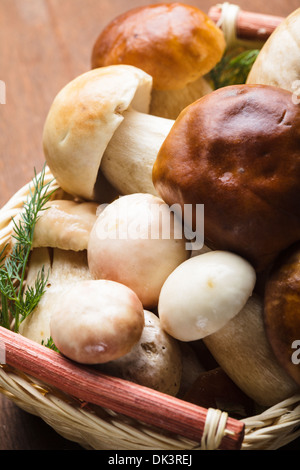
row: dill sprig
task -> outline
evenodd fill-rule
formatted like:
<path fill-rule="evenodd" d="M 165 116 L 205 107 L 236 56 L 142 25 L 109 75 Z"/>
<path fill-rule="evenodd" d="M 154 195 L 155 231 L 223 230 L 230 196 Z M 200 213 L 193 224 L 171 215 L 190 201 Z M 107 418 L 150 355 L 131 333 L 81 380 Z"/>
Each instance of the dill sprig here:
<path fill-rule="evenodd" d="M 21 322 L 35 309 L 41 298 L 45 290 L 48 276 L 43 267 L 36 277 L 35 282 L 33 286 L 25 286 L 25 279 L 28 262 L 33 243 L 34 231 L 37 222 L 41 214 L 54 191 L 49 191 L 50 182 L 45 185 L 45 165 L 39 175 L 35 174 L 32 182 L 34 188 L 30 188 L 28 197 L 21 212 L 18 220 L 13 220 L 13 231 L 12 236 L 14 240 L 11 252 L 6 256 L 7 248 L 7 244 L 0 254 L 0 286 L 1 298 L 0 325 L 10 330 L 12 322 L 14 331 L 18 333 Z"/>
<path fill-rule="evenodd" d="M 235 49 L 225 54 L 221 60 L 210 73 L 209 77 L 212 82 L 213 87 L 216 89 L 231 85 L 242 84 L 246 83 L 248 75 L 260 51 L 258 49 L 248 50 Z"/>
<path fill-rule="evenodd" d="M 54 342 L 51 336 L 50 338 L 48 338 L 46 342 L 43 339 L 41 344 L 48 348 L 57 352 L 59 352 L 59 351 Z"/>

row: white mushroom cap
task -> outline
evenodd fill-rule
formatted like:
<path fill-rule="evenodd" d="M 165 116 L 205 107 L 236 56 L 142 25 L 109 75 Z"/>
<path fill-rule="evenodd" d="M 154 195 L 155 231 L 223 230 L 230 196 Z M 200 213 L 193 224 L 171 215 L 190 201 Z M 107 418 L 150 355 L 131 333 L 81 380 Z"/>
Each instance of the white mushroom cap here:
<path fill-rule="evenodd" d="M 182 224 L 162 199 L 150 194 L 140 193 L 121 197 L 110 204 L 101 212 L 91 232 L 88 245 L 88 259 L 89 267 L 92 277 L 96 279 L 110 279 L 124 284 L 131 288 L 138 296 L 145 308 L 157 306 L 160 289 L 168 276 L 175 268 L 189 257 L 190 253 L 186 248 L 186 241 L 183 235 Z"/>
<path fill-rule="evenodd" d="M 89 199 L 93 199 L 95 185 L 102 157 L 111 138 L 123 120 L 122 113 L 131 106 L 137 111 L 144 113 L 148 113 L 151 98 L 152 78 L 141 70 L 132 66 L 118 65 L 89 71 L 76 78 L 66 85 L 56 96 L 51 106 L 44 126 L 43 139 L 44 152 L 48 166 L 59 184 L 67 193 Z"/>
<path fill-rule="evenodd" d="M 80 363 L 91 364 L 104 363 L 118 358 L 128 353 L 139 340 L 144 327 L 144 313 L 142 305 L 135 293 L 122 284 L 104 280 L 84 280 L 76 283 L 57 295 L 56 302 L 52 307 L 52 314 L 50 324 L 51 336 L 57 348 L 68 358 Z"/>
<path fill-rule="evenodd" d="M 223 251 L 212 251 L 191 258 L 183 263 L 172 272 L 162 287 L 159 299 L 158 310 L 162 328 L 172 336 L 182 341 L 192 341 L 201 339 L 212 334 L 221 328 L 243 308 L 252 292 L 255 284 L 256 278 L 254 269 L 246 260 L 235 254 Z"/>
<path fill-rule="evenodd" d="M 261 49 L 259 54 L 251 69 L 247 79 L 247 84 L 258 84 L 274 86 L 288 90 L 295 93 L 295 99 L 296 103 L 299 95 L 300 61 L 299 62 L 300 42 L 300 8 L 297 8 L 285 18 L 270 36 Z"/>

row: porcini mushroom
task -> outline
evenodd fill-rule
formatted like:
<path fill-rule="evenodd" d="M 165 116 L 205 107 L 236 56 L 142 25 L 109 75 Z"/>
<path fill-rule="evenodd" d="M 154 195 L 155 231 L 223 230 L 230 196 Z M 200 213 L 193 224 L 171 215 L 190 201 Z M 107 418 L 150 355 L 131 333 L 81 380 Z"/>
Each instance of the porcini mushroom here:
<path fill-rule="evenodd" d="M 299 366 L 300 360 L 300 241 L 279 255 L 266 282 L 266 286 L 264 300 L 264 322 L 268 339 L 275 355 L 278 361 L 285 369 L 300 387 L 300 370 Z"/>
<path fill-rule="evenodd" d="M 107 279 L 123 283 L 132 289 L 138 296 L 145 308 L 151 308 L 157 305 L 159 293 L 162 285 L 169 274 L 182 262 L 190 256 L 190 251 L 184 233 L 182 222 L 166 204 L 158 197 L 150 194 L 138 193 L 121 197 L 110 204 L 101 212 L 96 221 L 90 234 L 88 245 L 88 263 L 91 275 L 95 279 Z"/>
<path fill-rule="evenodd" d="M 77 202 L 70 200 L 55 200 L 47 203 L 36 224 L 34 233 L 33 244 L 33 248 L 42 247 L 51 247 L 74 251 L 78 251 L 87 250 L 89 234 L 97 218 L 97 212 L 98 204 L 94 202 Z"/>
<path fill-rule="evenodd" d="M 219 251 L 212 251 L 190 258 L 181 264 L 171 273 L 162 286 L 159 298 L 158 309 L 161 325 L 170 335 L 181 341 L 193 341 L 198 340 L 213 333 L 224 326 L 227 322 L 241 311 L 252 293 L 256 279 L 255 271 L 249 263 L 239 256 L 232 253 Z"/>
<path fill-rule="evenodd" d="M 117 359 L 130 352 L 132 348 L 139 340 L 144 327 L 144 313 L 142 305 L 136 294 L 124 285 L 112 281 L 102 280 L 84 280 L 74 283 L 56 296 L 52 306 L 52 313 L 50 321 L 50 331 L 52 339 L 60 352 L 70 359 L 82 364 L 96 364 L 103 363 Z"/>
<path fill-rule="evenodd" d="M 169 205 L 180 203 L 183 211 L 186 204 L 204 204 L 205 245 L 213 249 L 233 251 L 250 261 L 258 272 L 267 269 L 281 251 L 289 246 L 300 238 L 300 216 L 299 211 L 300 189 L 300 149 L 299 145 L 300 127 L 300 106 L 293 103 L 291 92 L 275 87 L 260 85 L 233 85 L 216 90 L 187 107 L 179 116 L 162 145 L 153 168 L 153 183 L 160 197 Z"/>
<path fill-rule="evenodd" d="M 280 87 L 295 93 L 295 100 L 299 101 L 299 91 L 300 69 L 299 55 L 300 53 L 300 8 L 298 8 L 284 19 L 281 23 L 270 36 L 263 46 L 256 60 L 251 69 L 247 79 L 247 84 L 262 84 Z"/>
<path fill-rule="evenodd" d="M 206 346 L 219 365 L 241 390 L 261 406 L 271 406 L 291 396 L 298 391 L 298 387 L 277 361 L 266 337 L 263 322 L 263 302 L 257 295 L 252 293 L 256 277 L 252 266 L 240 257 L 232 253 L 213 251 L 192 258 L 176 268 L 166 281 L 161 290 L 158 307 L 158 311 L 162 327 L 171 335 L 183 341 L 203 341 Z"/>
<path fill-rule="evenodd" d="M 165 3 L 144 6 L 132 9 L 117 17 L 106 26 L 95 42 L 92 53 L 92 68 L 101 67 L 116 64 L 126 64 L 133 65 L 143 70 L 153 77 L 153 89 L 150 113 L 171 119 L 176 119 L 181 110 L 194 101 L 213 90 L 204 76 L 220 61 L 226 46 L 223 33 L 205 13 L 195 7 L 176 2 L 169 4 Z"/>
<path fill-rule="evenodd" d="M 116 190 L 118 194 L 141 192 L 156 193 L 152 183 L 152 167 L 161 144 L 171 128 L 174 121 L 148 115 L 152 84 L 152 78 L 140 69 L 127 65 L 117 65 L 89 71 L 72 80 L 56 96 L 50 108 L 45 122 L 43 134 L 43 144 L 46 162 L 61 188 L 70 194 L 88 200 L 94 200 L 99 190 L 95 185 L 100 180 L 99 173 L 104 175 L 107 180 Z"/>
<path fill-rule="evenodd" d="M 231 379 L 250 397 L 259 405 L 269 407 L 275 405 L 299 392 L 299 387 L 277 360 L 271 348 L 266 335 L 263 318 L 263 302 L 261 298 L 254 294 L 239 313 L 222 328 L 213 334 L 205 337 L 203 341 L 218 363 Z"/>
<path fill-rule="evenodd" d="M 87 280 L 91 279 L 90 273 L 88 268 L 86 251 L 76 251 L 63 250 L 55 248 L 50 250 L 45 248 L 34 248 L 31 254 L 26 283 L 27 288 L 34 286 L 38 274 L 44 267 L 45 275 L 48 276 L 45 291 L 34 311 L 20 324 L 20 334 L 38 343 L 47 343 L 50 338 L 50 321 L 52 313 L 52 307 L 56 302 L 57 295 L 62 291 L 65 291 L 69 285 L 76 281 Z"/>
<path fill-rule="evenodd" d="M 113 361 L 97 366 L 101 371 L 150 388 L 172 396 L 176 396 L 180 388 L 182 373 L 181 351 L 179 343 L 171 337 L 161 328 L 159 318 L 154 313 L 145 310 L 144 315 L 145 325 L 139 341 L 133 347 L 129 353 Z"/>

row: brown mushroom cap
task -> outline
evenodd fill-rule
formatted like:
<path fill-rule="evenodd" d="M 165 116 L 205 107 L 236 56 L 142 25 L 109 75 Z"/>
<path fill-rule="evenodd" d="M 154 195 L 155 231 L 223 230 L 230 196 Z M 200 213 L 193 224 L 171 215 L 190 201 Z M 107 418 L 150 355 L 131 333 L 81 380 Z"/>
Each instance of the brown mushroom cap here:
<path fill-rule="evenodd" d="M 266 287 L 264 306 L 264 320 L 267 336 L 278 362 L 282 365 L 294 380 L 300 385 L 300 367 L 299 363 L 300 355 L 300 242 L 299 242 L 280 255 L 273 268 L 270 277 L 267 282 Z"/>
<path fill-rule="evenodd" d="M 204 217 L 205 243 L 212 248 L 236 252 L 251 262 L 258 272 L 270 265 L 281 251 L 300 239 L 300 215 L 299 211 L 300 189 L 300 107 L 293 104 L 291 92 L 274 87 L 261 85 L 236 85 L 219 89 L 204 97 L 187 107 L 177 119 L 159 152 L 153 170 L 153 182 L 157 192 L 167 204 L 181 203 L 183 210 L 185 204 L 205 204 Z"/>
<path fill-rule="evenodd" d="M 92 68 L 123 63 L 135 66 L 143 70 L 153 77 L 153 87 L 161 90 L 182 88 L 188 83 L 193 81 L 209 72 L 222 57 L 225 47 L 225 40 L 222 32 L 207 15 L 197 8 L 179 3 L 166 4 L 162 3 L 133 9 L 121 15 L 112 21 L 101 33 L 94 44 L 92 55 Z"/>

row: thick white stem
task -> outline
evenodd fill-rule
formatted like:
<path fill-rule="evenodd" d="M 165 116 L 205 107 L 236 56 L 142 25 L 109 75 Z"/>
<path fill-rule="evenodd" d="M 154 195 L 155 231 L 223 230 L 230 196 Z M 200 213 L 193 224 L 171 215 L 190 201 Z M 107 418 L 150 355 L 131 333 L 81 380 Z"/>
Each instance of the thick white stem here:
<path fill-rule="evenodd" d="M 203 340 L 215 359 L 231 379 L 250 397 L 259 404 L 263 406 L 272 406 L 290 397 L 294 394 L 299 392 L 299 388 L 286 372 L 279 364 L 272 351 L 266 336 L 263 320 L 263 303 L 259 296 L 253 295 L 239 314 L 231 320 L 221 329 Z"/>
<path fill-rule="evenodd" d="M 27 281 L 27 287 L 32 287 L 36 281 L 37 273 L 41 271 L 42 267 L 44 266 L 46 274 L 49 270 L 49 275 L 46 289 L 39 303 L 35 309 L 20 325 L 20 334 L 38 343 L 47 342 L 50 337 L 50 320 L 57 295 L 74 282 L 82 280 L 91 279 L 90 273 L 88 268 L 86 251 L 81 251 L 77 252 L 66 250 L 54 249 L 51 256 L 48 248 L 37 248 L 32 251 L 28 272 Z"/>
<path fill-rule="evenodd" d="M 123 113 L 124 117 L 123 121 L 114 134 L 102 158 L 100 169 L 106 178 L 116 189 L 122 195 L 141 192 L 157 195 L 152 182 L 152 168 L 159 150 L 175 121 L 145 114 L 129 109 Z"/>

